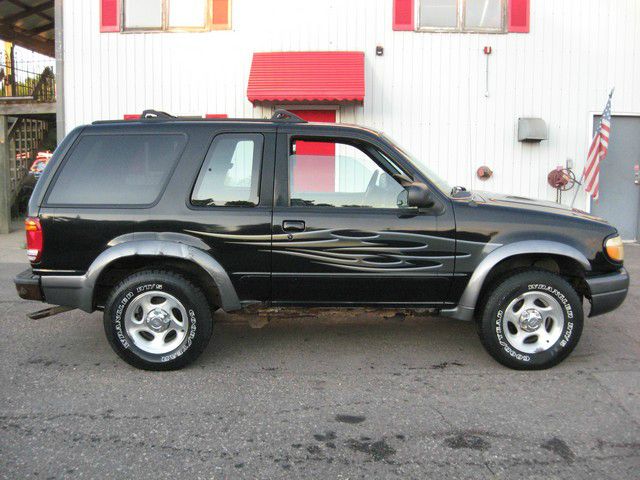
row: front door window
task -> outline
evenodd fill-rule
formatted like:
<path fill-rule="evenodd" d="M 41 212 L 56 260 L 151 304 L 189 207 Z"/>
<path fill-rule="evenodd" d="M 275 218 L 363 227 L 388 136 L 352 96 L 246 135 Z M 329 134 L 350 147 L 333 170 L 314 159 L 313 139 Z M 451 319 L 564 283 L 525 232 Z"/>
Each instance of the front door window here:
<path fill-rule="evenodd" d="M 293 139 L 289 156 L 289 189 L 290 206 L 350 208 L 393 208 L 406 207 L 406 191 L 393 177 L 382 169 L 371 157 L 356 146 L 335 141 L 312 142 L 325 148 L 315 148 L 314 154 L 306 150 L 307 140 Z M 307 168 L 301 169 L 301 164 Z"/>

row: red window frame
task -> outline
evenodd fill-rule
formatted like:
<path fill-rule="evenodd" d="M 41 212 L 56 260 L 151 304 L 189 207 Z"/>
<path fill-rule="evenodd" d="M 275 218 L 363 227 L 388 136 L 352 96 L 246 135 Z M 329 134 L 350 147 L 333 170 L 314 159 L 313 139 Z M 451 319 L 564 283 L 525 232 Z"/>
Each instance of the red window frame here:
<path fill-rule="evenodd" d="M 209 11 L 207 24 L 204 29 L 200 28 L 176 28 L 156 30 L 146 30 L 149 31 L 167 32 L 174 31 L 199 31 L 222 30 L 229 30 L 231 27 L 231 0 L 208 0 L 209 4 Z M 124 32 L 123 17 L 123 4 L 124 0 L 100 0 L 100 32 Z M 141 31 L 145 29 L 136 30 L 127 30 L 132 32 Z"/>

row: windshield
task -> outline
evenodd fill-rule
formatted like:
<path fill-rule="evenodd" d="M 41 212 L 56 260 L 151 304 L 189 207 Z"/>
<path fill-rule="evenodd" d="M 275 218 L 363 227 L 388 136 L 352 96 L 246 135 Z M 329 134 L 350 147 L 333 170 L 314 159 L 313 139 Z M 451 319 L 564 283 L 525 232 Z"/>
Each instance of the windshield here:
<path fill-rule="evenodd" d="M 384 138 L 396 148 L 416 169 L 420 171 L 445 194 L 449 195 L 452 191 L 452 186 L 435 172 L 423 163 L 417 160 L 412 154 L 401 148 L 397 142 L 396 142 L 386 134 L 382 134 L 383 139 Z"/>

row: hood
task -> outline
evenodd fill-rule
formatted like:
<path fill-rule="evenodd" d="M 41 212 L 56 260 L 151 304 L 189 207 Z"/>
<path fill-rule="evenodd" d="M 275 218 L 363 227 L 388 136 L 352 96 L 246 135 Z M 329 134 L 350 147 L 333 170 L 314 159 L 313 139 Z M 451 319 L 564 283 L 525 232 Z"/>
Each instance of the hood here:
<path fill-rule="evenodd" d="M 484 203 L 511 208 L 518 208 L 545 212 L 555 214 L 566 215 L 603 223 L 608 223 L 604 219 L 592 215 L 585 211 L 551 201 L 527 198 L 518 196 L 501 194 L 492 192 L 472 191 L 471 193 L 473 200 L 479 203 Z"/>

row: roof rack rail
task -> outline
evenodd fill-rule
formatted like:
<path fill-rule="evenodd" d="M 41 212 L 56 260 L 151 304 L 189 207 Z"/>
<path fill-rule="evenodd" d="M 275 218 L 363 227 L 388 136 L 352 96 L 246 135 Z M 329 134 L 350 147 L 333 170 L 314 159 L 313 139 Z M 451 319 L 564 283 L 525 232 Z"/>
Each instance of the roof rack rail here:
<path fill-rule="evenodd" d="M 171 119 L 178 118 L 174 116 L 162 111 L 159 111 L 151 109 L 148 109 L 143 111 L 140 117 L 142 119 L 156 118 L 161 119 L 159 118 L 166 119 Z"/>
<path fill-rule="evenodd" d="M 287 122 L 294 123 L 308 123 L 298 116 L 284 109 L 276 109 L 271 118 L 271 121 Z"/>

